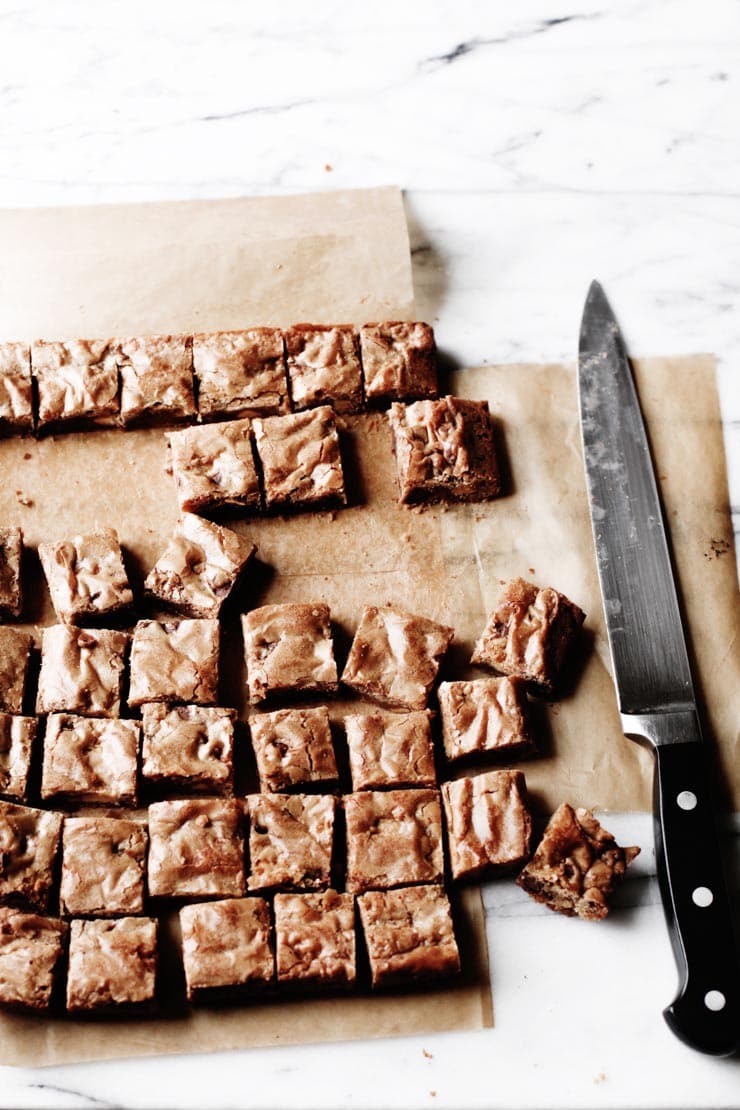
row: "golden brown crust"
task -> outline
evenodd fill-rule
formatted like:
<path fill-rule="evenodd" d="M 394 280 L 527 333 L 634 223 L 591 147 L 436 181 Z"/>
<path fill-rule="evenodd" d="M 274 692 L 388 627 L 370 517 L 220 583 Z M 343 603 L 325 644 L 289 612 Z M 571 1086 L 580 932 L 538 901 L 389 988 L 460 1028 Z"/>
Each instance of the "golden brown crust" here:
<path fill-rule="evenodd" d="M 230 794 L 233 786 L 233 761 L 235 709 L 184 705 L 173 707 L 158 703 L 149 703 L 142 706 L 143 739 L 141 772 L 144 779 L 153 783 L 164 783 L 191 791 Z"/>
<path fill-rule="evenodd" d="M 476 753 L 501 753 L 509 756 L 531 750 L 533 745 L 528 718 L 528 707 L 525 684 L 521 680 L 504 677 L 469 681 L 441 682 L 438 693 L 444 747 L 448 760 L 454 760 Z"/>
<path fill-rule="evenodd" d="M 303 786 L 321 783 L 327 790 L 337 783 L 338 774 L 332 739 L 328 709 L 324 705 L 312 708 L 284 709 L 251 717 L 249 724 L 262 791 L 280 792 Z"/>
<path fill-rule="evenodd" d="M 19 716 L 0 712 L 0 794 L 22 802 L 26 799 L 32 751 L 37 732 L 37 718 Z"/>
<path fill-rule="evenodd" d="M 421 322 L 386 322 L 365 324 L 360 329 L 360 341 L 365 397 L 368 404 L 385 405 L 391 402 L 437 397 L 438 392 L 436 365 L 436 349 L 433 330 L 428 324 Z"/>
<path fill-rule="evenodd" d="M 109 920 L 76 920 L 71 922 L 67 987 L 67 1009 L 71 1012 L 98 1011 L 121 1007 L 150 1007 L 155 998 L 157 961 L 157 921 L 151 918 L 130 916 Z"/>
<path fill-rule="evenodd" d="M 136 805 L 137 796 L 137 769 L 140 740 L 140 724 L 132 720 L 96 718 L 54 713 L 49 715 L 45 732 L 41 788 L 41 798 L 50 799 L 59 797 L 100 804 Z"/>
<path fill-rule="evenodd" d="M 274 904 L 278 982 L 304 986 L 352 986 L 356 977 L 355 909 L 352 895 L 331 890 L 319 893 L 297 894 L 275 894 Z"/>
<path fill-rule="evenodd" d="M 355 791 L 370 789 L 424 786 L 435 786 L 437 781 L 429 711 L 419 711 L 405 714 L 379 712 L 348 716 L 344 719 L 353 787 Z"/>
<path fill-rule="evenodd" d="M 7 433 L 14 434 L 32 431 L 34 424 L 30 348 L 28 344 L 15 342 L 1 342 L 0 347 L 0 434 Z"/>
<path fill-rule="evenodd" d="M 116 339 L 111 345 L 121 378 L 121 417 L 124 425 L 146 420 L 166 419 L 170 420 L 191 417 L 196 414 L 192 359 L 192 338 L 184 335 L 157 335 Z"/>
<path fill-rule="evenodd" d="M 359 895 L 357 901 L 370 964 L 372 984 L 375 988 L 411 981 L 420 981 L 460 973 L 460 959 L 454 931 L 449 900 L 443 888 L 437 885 L 424 885 L 387 891 L 373 891 Z"/>
<path fill-rule="evenodd" d="M 347 864 L 346 889 L 354 893 L 414 884 L 442 882 L 443 864 L 440 797 L 438 791 L 429 789 L 366 791 L 344 796 L 347 839 Z"/>
<path fill-rule="evenodd" d="M 176 484 L 178 500 L 181 510 L 194 512 L 233 506 L 259 510 L 261 506 L 261 495 L 252 446 L 252 423 L 249 418 L 186 428 L 167 434 L 173 476 Z"/>
<path fill-rule="evenodd" d="M 44 628 L 42 642 L 41 669 L 39 679 L 36 710 L 39 714 L 64 712 L 87 716 L 116 717 L 120 715 L 122 681 L 126 654 L 130 639 L 128 633 L 105 629 L 81 629 L 61 624 Z"/>
<path fill-rule="evenodd" d="M 277 509 L 294 507 L 345 506 L 346 499 L 343 470 L 334 409 L 326 405 L 290 415 L 253 420 L 257 453 L 262 468 L 265 503 L 268 509 Z"/>
<path fill-rule="evenodd" d="M 286 356 L 293 409 L 303 409 L 329 403 L 339 413 L 359 412 L 362 407 L 362 379 L 359 352 L 359 339 L 356 329 L 350 326 L 298 324 L 285 331 Z"/>
<path fill-rule="evenodd" d="M 148 836 L 146 826 L 132 820 L 97 817 L 66 817 L 63 826 L 60 896 L 61 912 L 69 916 L 106 917 L 141 914 L 144 908 L 144 884 Z"/>
<path fill-rule="evenodd" d="M 23 597 L 21 567 L 23 543 L 23 532 L 19 526 L 0 527 L 0 619 L 18 619 L 21 615 L 23 604 Z"/>
<path fill-rule="evenodd" d="M 218 701 L 220 627 L 218 621 L 213 619 L 183 619 L 170 621 L 143 620 L 138 622 L 134 631 L 131 655 L 129 705 L 137 706 L 147 702 L 190 703 L 205 705 L 214 704 Z"/>
<path fill-rule="evenodd" d="M 61 815 L 29 807 L 0 801 L 0 902 L 44 912 L 48 911 L 54 875 L 54 866 L 58 850 L 62 823 Z"/>
<path fill-rule="evenodd" d="M 33 343 L 31 353 L 32 374 L 38 385 L 38 427 L 64 426 L 71 422 L 114 423 L 119 412 L 118 371 L 116 358 L 109 339 L 94 340 L 38 341 Z"/>
<path fill-rule="evenodd" d="M 323 603 L 270 605 L 255 609 L 242 616 L 242 622 L 250 699 L 254 704 L 273 694 L 301 691 L 336 691 L 338 685 L 336 664 L 334 658 L 329 607 Z"/>
<path fill-rule="evenodd" d="M 288 889 L 293 890 L 316 890 L 330 886 L 336 799 L 328 795 L 250 795 L 247 800 L 250 822 L 249 848 L 250 870 L 248 885 L 250 890 Z"/>
<path fill-rule="evenodd" d="M 233 416 L 284 413 L 288 407 L 288 389 L 284 358 L 282 333 L 277 328 L 252 328 L 247 330 L 197 334 L 193 338 L 193 363 L 197 381 L 199 414 L 206 419 L 227 415 Z"/>
<path fill-rule="evenodd" d="M 24 631 L 9 627 L 0 627 L 0 711 L 16 714 L 23 713 L 23 703 L 32 646 L 32 637 Z"/>
<path fill-rule="evenodd" d="M 70 540 L 54 543 L 40 543 L 37 549 L 57 617 L 62 623 L 77 624 L 88 618 L 101 616 L 127 608 L 133 604 L 133 596 L 124 565 L 121 547 L 115 529 L 105 528 L 88 534 L 74 536 Z"/>
<path fill-rule="evenodd" d="M 60 920 L 0 906 L 0 1005 L 34 1011 L 48 1010 L 60 970 L 68 926 Z"/>
<path fill-rule="evenodd" d="M 197 1001 L 211 997 L 225 998 L 229 995 L 266 987 L 273 981 L 275 972 L 269 904 L 261 897 L 245 897 L 187 906 L 180 911 L 183 956 L 188 1001 Z"/>
<path fill-rule="evenodd" d="M 151 896 L 188 896 L 217 897 L 240 896 L 245 893 L 243 824 L 241 804 L 234 799 L 202 798 L 158 802 L 149 806 L 149 830 L 150 842 L 148 883 Z"/>
<path fill-rule="evenodd" d="M 511 869 L 529 858 L 532 825 L 524 774 L 519 771 L 500 769 L 442 784 L 442 793 L 445 811 L 451 872 L 454 879 L 467 879 Z"/>

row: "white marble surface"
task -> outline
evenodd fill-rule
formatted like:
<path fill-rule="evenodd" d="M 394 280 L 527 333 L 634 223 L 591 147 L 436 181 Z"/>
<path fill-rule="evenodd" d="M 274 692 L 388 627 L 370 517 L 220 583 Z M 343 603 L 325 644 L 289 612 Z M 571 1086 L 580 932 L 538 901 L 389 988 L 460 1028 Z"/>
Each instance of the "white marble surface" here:
<path fill-rule="evenodd" d="M 739 62 L 740 10 L 733 0 L 571 0 L 522 0 L 514 5 L 468 0 L 362 6 L 319 0 L 258 5 L 229 0 L 189 3 L 0 0 L 0 206 L 41 205 L 240 195 L 396 183 L 406 189 L 420 314 L 433 320 L 446 352 L 462 364 L 573 358 L 582 300 L 592 276 L 604 283 L 634 354 L 715 351 L 718 356 L 733 505 L 740 505 L 740 257 Z M 485 890 L 497 1027 L 480 1033 L 39 1070 L 0 1068 L 2 1107 L 641 1107 L 738 1106 L 740 1063 L 702 1058 L 673 1040 L 659 1016 L 676 982 L 654 881 L 649 818 L 609 816 L 614 831 L 644 849 L 613 918 L 599 927 L 556 918 L 532 903 L 510 883 L 489 884 Z"/>

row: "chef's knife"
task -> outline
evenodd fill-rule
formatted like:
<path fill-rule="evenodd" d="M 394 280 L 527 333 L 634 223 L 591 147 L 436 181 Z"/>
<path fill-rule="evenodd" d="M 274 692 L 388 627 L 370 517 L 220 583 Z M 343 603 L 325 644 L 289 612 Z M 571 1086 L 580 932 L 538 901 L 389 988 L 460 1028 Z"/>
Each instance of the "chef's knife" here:
<path fill-rule="evenodd" d="M 655 840 L 660 889 L 680 978 L 677 997 L 663 1012 L 668 1025 L 681 1040 L 697 1049 L 715 1055 L 728 1055 L 740 1050 L 740 960 L 734 934 L 711 793 L 709 752 L 700 729 L 688 656 L 661 507 L 645 429 L 632 375 L 619 327 L 600 284 L 591 283 L 581 323 L 579 358 L 579 395 L 585 467 L 597 561 L 619 710 L 625 735 L 651 744 L 655 757 Z"/>

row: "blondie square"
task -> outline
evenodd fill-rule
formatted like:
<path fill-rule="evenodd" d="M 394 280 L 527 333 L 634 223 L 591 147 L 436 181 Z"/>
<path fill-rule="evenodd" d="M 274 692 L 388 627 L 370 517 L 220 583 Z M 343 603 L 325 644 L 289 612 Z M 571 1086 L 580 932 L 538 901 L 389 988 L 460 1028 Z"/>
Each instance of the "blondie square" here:
<path fill-rule="evenodd" d="M 16 342 L 1 342 L 0 347 L 0 435 L 32 432 L 34 424 L 30 348 L 28 344 Z"/>
<path fill-rule="evenodd" d="M 338 687 L 336 662 L 334 658 L 329 606 L 321 603 L 269 605 L 255 609 L 242 616 L 248 686 L 251 702 L 256 703 L 272 695 L 310 691 L 335 692 Z"/>
<path fill-rule="evenodd" d="M 128 916 L 110 920 L 75 920 L 71 922 L 67 984 L 67 1010 L 72 1013 L 130 1009 L 151 1009 L 155 1000 L 157 969 L 157 920 L 146 917 Z"/>
<path fill-rule="evenodd" d="M 42 640 L 41 667 L 38 686 L 36 710 L 39 714 L 60 712 L 97 717 L 120 717 L 122 685 L 125 662 L 130 636 L 122 631 L 102 629 L 81 629 L 59 624 L 44 628 Z"/>
<path fill-rule="evenodd" d="M 167 433 L 172 473 L 175 481 L 179 507 L 184 511 L 201 512 L 226 508 L 239 508 L 257 512 L 261 507 L 261 492 L 254 459 L 252 432 L 252 423 L 248 418 L 191 427 Z"/>
<path fill-rule="evenodd" d="M 253 420 L 257 452 L 262 471 L 266 508 L 276 510 L 298 508 L 312 509 L 344 506 L 347 502 L 339 441 L 334 410 L 326 405 L 289 415 Z"/>
<path fill-rule="evenodd" d="M 23 602 L 22 579 L 21 569 L 22 565 L 23 534 L 21 528 L 17 526 L 0 528 L 0 620 L 19 619 L 21 615 Z"/>
<path fill-rule="evenodd" d="M 193 341 L 193 361 L 197 384 L 199 414 L 206 420 L 226 415 L 240 416 L 244 415 L 281 413 L 288 411 L 288 391 L 282 332 L 275 328 L 253 328 L 241 331 L 227 331 L 194 335 Z"/>
<path fill-rule="evenodd" d="M 328 404 L 341 413 L 352 413 L 361 411 L 363 401 L 359 341 L 356 329 L 350 326 L 298 324 L 285 331 L 287 366 L 293 407 L 298 410 Z"/>
<path fill-rule="evenodd" d="M 639 847 L 620 847 L 612 835 L 604 829 L 589 810 L 582 808 L 575 809 L 564 802 L 552 815 L 534 855 L 517 878 L 517 884 L 535 899 L 554 911 L 569 916 L 577 915 L 586 920 L 603 919 L 609 911 L 611 897 L 625 876 L 626 869 L 639 853 Z"/>
<path fill-rule="evenodd" d="M 376 712 L 362 715 L 349 715 L 344 719 L 353 787 L 355 791 L 373 789 L 427 786 L 435 786 L 437 781 L 429 712 L 416 711 L 411 713 L 397 714 Z"/>
<path fill-rule="evenodd" d="M 0 711 L 20 715 L 23 711 L 23 704 L 33 640 L 30 634 L 12 627 L 0 627 Z"/>
<path fill-rule="evenodd" d="M 354 638 L 341 681 L 362 695 L 391 709 L 423 710 L 438 674 L 440 662 L 454 635 L 453 629 L 430 620 L 392 607 L 367 606 L 363 611 L 360 623 Z"/>
<path fill-rule="evenodd" d="M 53 713 L 48 716 L 44 745 L 41 787 L 41 796 L 45 799 L 61 798 L 97 804 L 135 805 L 137 798 L 137 767 L 140 742 L 140 724 L 132 720 L 84 717 L 61 713 Z"/>
<path fill-rule="evenodd" d="M 260 794 L 251 796 L 246 800 L 250 821 L 249 848 L 251 868 L 247 884 L 250 890 L 265 890 L 283 888 L 294 890 L 326 889 L 330 886 L 336 802 L 336 798 L 328 795 L 292 795 Z"/>
<path fill-rule="evenodd" d="M 68 926 L 60 920 L 1 906 L 0 911 L 0 1005 L 30 1011 L 45 1011 L 49 1009 L 59 979 Z"/>
<path fill-rule="evenodd" d="M 435 398 L 438 393 L 436 362 L 436 349 L 433 330 L 428 324 L 421 322 L 387 322 L 362 325 L 360 329 L 360 341 L 365 399 L 369 405 L 385 406 L 394 401 Z"/>
<path fill-rule="evenodd" d="M 113 917 L 121 915 L 134 915 L 143 913 L 147 845 L 148 839 L 146 826 L 133 820 L 86 816 L 65 818 L 62 837 L 62 865 L 60 891 L 60 908 L 62 913 L 71 916 Z"/>
<path fill-rule="evenodd" d="M 33 343 L 31 351 L 32 373 L 38 388 L 38 429 L 82 423 L 113 424 L 119 415 L 118 369 L 115 353 L 108 339 L 58 342 L 40 341 Z"/>
<path fill-rule="evenodd" d="M 143 737 L 141 775 L 146 782 L 200 793 L 231 794 L 233 785 L 233 763 L 235 711 L 229 708 L 205 707 L 191 705 L 169 706 L 158 703 L 150 703 L 142 706 Z"/>
<path fill-rule="evenodd" d="M 142 620 L 137 623 L 134 632 L 131 656 L 129 706 L 139 706 L 146 702 L 188 703 L 211 705 L 218 701 L 220 626 L 216 619 L 184 619 L 169 621 Z"/>
<path fill-rule="evenodd" d="M 542 588 L 518 578 L 506 584 L 472 656 L 472 662 L 486 665 L 501 673 L 522 678 L 549 693 L 554 692 L 560 680 L 564 663 L 585 617 L 581 609 L 567 598 L 551 588 Z"/>
<path fill-rule="evenodd" d="M 277 793 L 318 784 L 328 790 L 337 784 L 338 774 L 332 739 L 328 709 L 323 706 L 312 708 L 285 709 L 253 716 L 250 720 L 250 729 L 262 790 Z"/>
<path fill-rule="evenodd" d="M 58 620 L 68 624 L 79 624 L 129 608 L 133 603 L 133 596 L 123 561 L 122 551 L 116 531 L 110 527 L 86 534 L 74 536 L 70 540 L 54 543 L 39 543 L 38 552 Z"/>
<path fill-rule="evenodd" d="M 32 751 L 37 731 L 37 722 L 35 718 L 13 715 L 0 711 L 0 795 L 21 801 L 26 800 Z"/>
<path fill-rule="evenodd" d="M 274 982 L 275 971 L 269 903 L 261 897 L 232 898 L 186 906 L 179 911 L 187 997 L 189 1001 L 225 1001 L 264 989 Z"/>
<path fill-rule="evenodd" d="M 373 891 L 360 895 L 357 900 L 370 967 L 372 987 L 378 988 L 454 975 L 460 972 L 460 958 L 455 936 L 449 900 L 443 888 L 437 885 L 423 885 L 386 891 Z"/>
<path fill-rule="evenodd" d="M 125 338 L 114 341 L 113 348 L 121 379 L 121 420 L 127 425 L 146 420 L 173 420 L 194 417 L 196 413 L 192 359 L 192 338 L 184 335 L 159 335 L 153 336 Z"/>
<path fill-rule="evenodd" d="M 243 814 L 242 803 L 233 799 L 209 798 L 156 802 L 149 807 L 149 829 L 150 845 L 148 867 L 149 894 L 153 896 L 202 897 L 219 897 L 240 896 L 245 893 Z"/>
<path fill-rule="evenodd" d="M 256 550 L 254 543 L 232 530 L 225 528 L 187 512 L 176 527 L 167 547 L 145 580 L 145 590 L 152 596 L 182 613 L 190 617 L 218 618 L 223 606 Z"/>
<path fill-rule="evenodd" d="M 354 897 L 349 894 L 328 890 L 320 893 L 276 893 L 274 901 L 277 967 L 278 981 L 283 984 L 292 984 L 298 987 L 351 987 L 356 981 L 356 950 Z"/>
<path fill-rule="evenodd" d="M 528 717 L 528 705 L 525 682 L 516 678 L 501 677 L 468 681 L 444 682 L 440 684 L 438 694 L 444 749 L 448 760 L 454 760 L 474 754 L 493 753 L 509 756 L 517 756 L 532 749 L 533 744 Z"/>
<path fill-rule="evenodd" d="M 443 878 L 443 859 L 440 797 L 438 791 L 429 788 L 385 791 L 366 791 L 347 795 L 344 799 L 347 841 L 347 866 L 346 889 L 352 893 L 417 884 L 441 882 Z"/>
<path fill-rule="evenodd" d="M 392 431 L 401 503 L 405 504 L 443 500 L 470 502 L 495 498 L 500 492 L 501 487 L 488 403 L 447 396 L 438 400 L 418 401 L 407 405 L 395 403 L 390 406 L 389 421 Z"/>
<path fill-rule="evenodd" d="M 60 840 L 62 817 L 58 814 L 33 808 L 0 801 L 0 904 L 8 904 L 48 913 L 54 878 L 54 867 Z"/>
<path fill-rule="evenodd" d="M 515 770 L 496 770 L 442 784 L 442 791 L 445 811 L 451 872 L 454 879 L 471 879 L 483 874 L 512 869 L 529 858 L 532 826 L 524 774 Z"/>

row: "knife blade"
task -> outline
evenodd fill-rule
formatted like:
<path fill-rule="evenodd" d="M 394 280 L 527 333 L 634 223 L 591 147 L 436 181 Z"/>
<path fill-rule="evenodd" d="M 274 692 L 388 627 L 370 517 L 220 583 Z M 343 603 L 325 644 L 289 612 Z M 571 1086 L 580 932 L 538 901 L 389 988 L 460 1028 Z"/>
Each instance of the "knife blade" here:
<path fill-rule="evenodd" d="M 655 754 L 654 797 L 656 858 L 661 895 L 679 975 L 678 994 L 663 1012 L 670 1029 L 686 1044 L 712 1055 L 729 1055 L 740 1050 L 740 961 L 723 867 L 712 792 L 711 749 L 702 736 L 666 530 L 646 432 L 631 369 L 619 327 L 599 282 L 592 282 L 584 307 L 579 342 L 579 397 L 584 460 L 595 549 L 619 711 L 625 735 L 651 746 Z"/>

